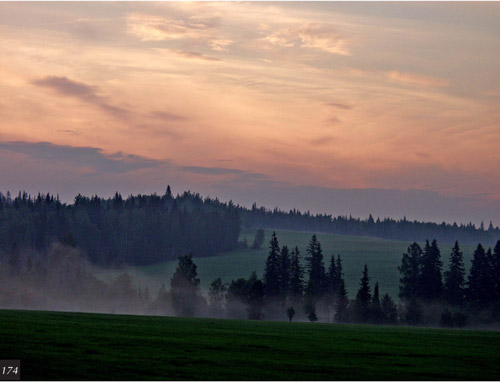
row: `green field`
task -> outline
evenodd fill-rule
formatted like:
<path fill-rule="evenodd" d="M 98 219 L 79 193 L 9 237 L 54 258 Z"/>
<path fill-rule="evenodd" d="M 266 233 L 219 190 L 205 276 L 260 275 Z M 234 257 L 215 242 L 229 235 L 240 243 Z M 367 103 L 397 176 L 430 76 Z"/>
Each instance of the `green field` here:
<path fill-rule="evenodd" d="M 350 298 L 354 298 L 356 293 L 364 264 L 368 264 L 372 287 L 377 280 L 380 285 L 380 294 L 389 293 L 392 297 L 397 298 L 399 290 L 399 273 L 397 269 L 403 255 L 410 243 L 372 238 L 326 234 L 317 234 L 318 238 L 322 245 L 325 257 L 325 266 L 329 265 L 331 254 L 341 255 L 345 275 L 346 285 Z M 265 244 L 263 250 L 236 250 L 212 257 L 201 257 L 195 258 L 202 287 L 205 290 L 215 278 L 220 277 L 226 282 L 241 277 L 247 278 L 252 271 L 257 271 L 258 276 L 262 276 L 268 252 L 267 246 L 273 231 L 266 231 Z M 120 270 L 96 270 L 97 274 L 104 278 L 126 271 L 132 275 L 140 286 L 149 286 L 154 295 L 163 282 L 168 286 L 176 266 L 176 260 L 142 267 L 130 267 Z M 276 231 L 280 245 L 298 246 L 303 257 L 312 233 L 306 232 Z M 464 245 L 463 249 L 466 268 L 469 267 L 474 247 Z M 440 245 L 443 262 L 446 266 L 451 249 L 451 245 Z M 249 245 L 253 242 L 255 231 L 243 231 L 240 240 L 246 236 Z"/>
<path fill-rule="evenodd" d="M 452 379 L 457 380 L 498 380 L 500 376 L 500 332 L 351 325 L 246 321 L 73 313 L 0 310 L 0 327 L 2 331 L 0 346 L 0 359 L 21 359 L 22 380 L 140 380 L 144 379 L 183 380 L 187 379 L 222 380 L 422 380 Z"/>

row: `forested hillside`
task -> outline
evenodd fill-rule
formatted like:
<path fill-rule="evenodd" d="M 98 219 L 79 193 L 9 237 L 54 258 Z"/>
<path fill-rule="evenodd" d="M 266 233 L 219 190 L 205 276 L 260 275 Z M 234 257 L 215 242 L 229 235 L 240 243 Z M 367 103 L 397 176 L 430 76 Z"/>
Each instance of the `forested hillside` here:
<path fill-rule="evenodd" d="M 107 199 L 96 196 L 89 197 L 78 194 L 71 204 L 61 202 L 57 196 L 46 194 L 33 197 L 23 191 L 13 198 L 8 191 L 6 195 L 0 193 L 0 249 L 5 256 L 14 251 L 25 250 L 40 253 L 56 242 L 80 248 L 92 263 L 102 265 L 144 265 L 172 259 L 191 252 L 194 256 L 209 256 L 249 244 L 244 242 L 237 244 L 241 227 L 294 230 L 362 236 L 368 236 L 407 241 L 423 241 L 431 236 L 442 243 L 453 243 L 456 239 L 465 244 L 494 244 L 500 237 L 500 229 L 490 224 L 486 230 L 482 224 L 478 229 L 473 223 L 464 225 L 410 221 L 405 218 L 398 220 L 387 218 L 375 220 L 371 215 L 365 220 L 352 217 L 305 213 L 295 210 L 287 212 L 278 209 L 270 210 L 254 205 L 251 209 L 235 205 L 230 201 L 226 203 L 213 198 L 202 198 L 199 193 L 186 192 L 173 197 L 169 186 L 164 195 L 132 195 L 124 199 L 119 193 Z"/>
<path fill-rule="evenodd" d="M 105 199 L 95 196 L 90 198 L 78 194 L 73 204 L 62 204 L 57 197 L 50 195 L 31 197 L 26 193 L 20 193 L 15 199 L 0 194 L 0 247 L 6 254 L 15 251 L 27 250 L 40 252 L 48 248 L 55 241 L 82 249 L 92 263 L 103 265 L 116 265 L 123 264 L 140 265 L 149 264 L 173 258 L 186 253 L 192 253 L 196 256 L 210 256 L 220 252 L 236 248 L 240 230 L 240 223 L 237 210 L 232 204 L 221 203 L 216 200 L 195 198 L 189 192 L 173 198 L 169 188 L 163 196 L 153 195 L 130 196 L 124 200 L 118 192 L 113 198 Z"/>

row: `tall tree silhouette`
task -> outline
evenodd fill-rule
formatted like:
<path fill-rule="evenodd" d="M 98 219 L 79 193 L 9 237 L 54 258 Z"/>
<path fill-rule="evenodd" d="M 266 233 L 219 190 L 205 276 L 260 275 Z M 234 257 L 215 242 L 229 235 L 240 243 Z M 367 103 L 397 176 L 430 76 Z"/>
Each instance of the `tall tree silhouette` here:
<path fill-rule="evenodd" d="M 275 232 L 273 232 L 270 242 L 269 247 L 269 254 L 266 261 L 264 277 L 265 290 L 266 296 L 270 298 L 275 298 L 281 295 L 280 280 L 281 259 L 279 243 Z"/>
<path fill-rule="evenodd" d="M 398 268 L 401 275 L 400 282 L 400 288 L 399 297 L 403 299 L 408 299 L 415 298 L 418 294 L 422 250 L 418 244 L 415 242 L 408 247 L 408 248 L 402 259 L 401 264 Z"/>
<path fill-rule="evenodd" d="M 193 316 L 201 301 L 199 293 L 199 288 L 200 280 L 197 276 L 197 267 L 192 258 L 191 254 L 178 257 L 178 265 L 170 282 L 172 302 L 174 308 L 177 314 L 181 316 Z"/>
<path fill-rule="evenodd" d="M 316 235 L 313 235 L 308 245 L 306 252 L 308 255 L 306 259 L 308 263 L 309 278 L 307 286 L 307 293 L 310 298 L 314 300 L 323 297 L 326 287 L 326 276 L 321 245 L 317 239 Z"/>
<path fill-rule="evenodd" d="M 463 254 L 460 250 L 458 242 L 457 240 L 450 255 L 448 270 L 444 273 L 444 296 L 447 302 L 456 305 L 462 305 L 464 298 L 465 274 L 465 269 L 463 259 Z"/>
<path fill-rule="evenodd" d="M 289 294 L 291 299 L 295 304 L 299 301 L 302 296 L 304 289 L 304 270 L 301 261 L 300 252 L 297 246 L 291 251 L 290 269 L 290 273 Z"/>
<path fill-rule="evenodd" d="M 440 259 L 440 252 L 436 240 L 433 240 L 431 245 L 427 239 L 421 258 L 420 277 L 419 276 L 418 295 L 425 300 L 433 300 L 439 298 L 442 292 L 442 277 L 441 275 L 442 263 Z"/>
<path fill-rule="evenodd" d="M 354 308 L 357 319 L 363 322 L 367 322 L 369 319 L 369 310 L 371 299 L 371 289 L 369 284 L 370 278 L 369 279 L 368 268 L 365 264 L 360 283 L 360 287 L 357 293 L 356 298 L 354 304 Z"/>

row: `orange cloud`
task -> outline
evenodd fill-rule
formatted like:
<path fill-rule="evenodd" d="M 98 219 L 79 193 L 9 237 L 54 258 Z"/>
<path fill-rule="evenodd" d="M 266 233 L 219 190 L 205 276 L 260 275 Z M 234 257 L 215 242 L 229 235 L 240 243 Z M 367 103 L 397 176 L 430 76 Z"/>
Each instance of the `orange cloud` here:
<path fill-rule="evenodd" d="M 415 74 L 414 73 L 402 72 L 397 70 L 395 71 L 391 71 L 386 74 L 389 79 L 406 84 L 419 86 L 424 87 L 445 87 L 451 85 L 449 80 Z"/>

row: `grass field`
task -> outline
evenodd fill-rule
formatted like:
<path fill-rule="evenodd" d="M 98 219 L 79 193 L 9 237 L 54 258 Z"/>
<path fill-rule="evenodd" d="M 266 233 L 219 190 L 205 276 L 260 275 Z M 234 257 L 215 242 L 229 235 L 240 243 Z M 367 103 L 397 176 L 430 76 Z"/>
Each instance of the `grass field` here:
<path fill-rule="evenodd" d="M 21 359 L 21 379 L 26 380 L 136 380 L 148 379 L 179 380 L 189 379 L 220 380 L 425 380 L 451 379 L 456 380 L 498 380 L 500 373 L 500 332 L 349 325 L 247 321 L 71 313 L 0 310 L 0 327 L 2 331 L 0 346 L 0 359 Z"/>
<path fill-rule="evenodd" d="M 389 293 L 392 297 L 397 298 L 399 289 L 399 273 L 397 268 L 401 261 L 402 254 L 406 251 L 410 243 L 372 238 L 326 234 L 317 234 L 318 238 L 322 245 L 325 257 L 325 266 L 328 267 L 330 259 L 332 253 L 341 255 L 348 293 L 350 298 L 354 298 L 359 285 L 359 281 L 364 264 L 368 265 L 373 287 L 377 280 L 380 285 L 380 294 Z M 265 243 L 263 250 L 236 250 L 212 257 L 201 257 L 195 258 L 202 287 L 206 289 L 215 278 L 220 277 L 226 282 L 241 277 L 247 278 L 252 271 L 257 271 L 258 275 L 262 276 L 268 252 L 268 243 L 273 231 L 266 231 Z M 125 271 L 131 274 L 141 286 L 149 286 L 154 295 L 163 282 L 168 288 L 170 279 L 177 264 L 176 260 L 142 267 L 129 267 L 123 270 L 101 270 L 96 273 L 105 278 Z M 277 235 L 280 245 L 298 246 L 303 257 L 312 233 L 306 232 L 277 231 Z M 474 248 L 470 246 L 464 246 L 463 249 L 466 266 L 468 269 Z M 451 249 L 451 245 L 440 245 L 443 262 L 446 266 Z M 249 245 L 253 242 L 255 231 L 242 231 L 241 240 L 246 236 Z"/>

